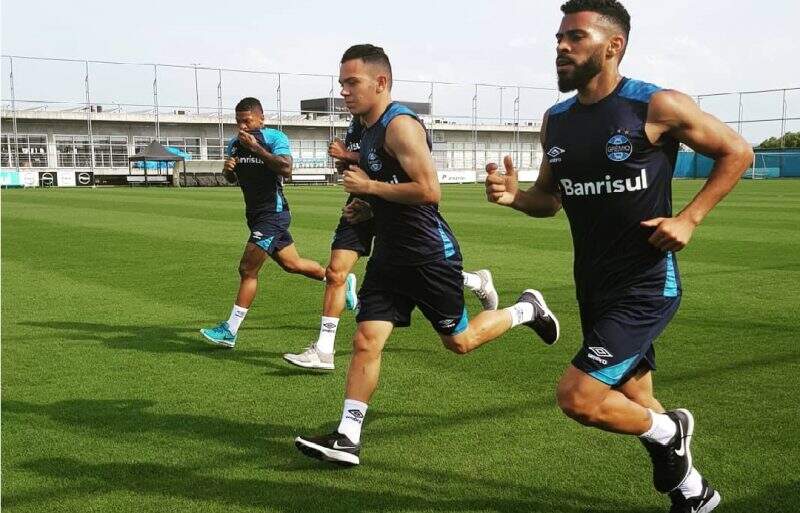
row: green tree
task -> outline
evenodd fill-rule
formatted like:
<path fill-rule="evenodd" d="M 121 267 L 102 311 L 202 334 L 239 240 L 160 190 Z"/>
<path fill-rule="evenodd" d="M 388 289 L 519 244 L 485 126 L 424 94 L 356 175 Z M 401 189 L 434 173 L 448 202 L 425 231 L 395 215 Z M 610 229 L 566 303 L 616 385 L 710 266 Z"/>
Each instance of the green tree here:
<path fill-rule="evenodd" d="M 757 148 L 762 149 L 789 148 L 800 148 L 800 132 L 788 132 L 781 138 L 771 137 L 763 141 Z"/>

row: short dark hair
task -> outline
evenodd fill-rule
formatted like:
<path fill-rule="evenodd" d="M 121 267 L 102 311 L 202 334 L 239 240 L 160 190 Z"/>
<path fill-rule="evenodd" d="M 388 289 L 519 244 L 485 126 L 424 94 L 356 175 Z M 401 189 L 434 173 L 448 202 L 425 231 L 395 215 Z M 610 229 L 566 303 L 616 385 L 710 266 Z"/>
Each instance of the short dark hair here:
<path fill-rule="evenodd" d="M 359 44 L 352 46 L 346 50 L 341 59 L 341 63 L 355 59 L 361 59 L 364 63 L 371 64 L 378 64 L 386 70 L 388 75 L 388 84 L 391 89 L 392 81 L 392 73 L 391 64 L 388 57 L 382 48 L 371 44 Z"/>
<path fill-rule="evenodd" d="M 623 5 L 618 0 L 570 0 L 561 6 L 561 10 L 565 15 L 580 12 L 586 11 L 598 13 L 604 18 L 615 25 L 623 31 L 627 42 L 630 31 L 630 15 Z"/>
<path fill-rule="evenodd" d="M 259 100 L 253 97 L 246 97 L 239 101 L 236 106 L 235 109 L 236 112 L 244 112 L 249 111 L 263 113 L 263 109 L 261 104 Z"/>

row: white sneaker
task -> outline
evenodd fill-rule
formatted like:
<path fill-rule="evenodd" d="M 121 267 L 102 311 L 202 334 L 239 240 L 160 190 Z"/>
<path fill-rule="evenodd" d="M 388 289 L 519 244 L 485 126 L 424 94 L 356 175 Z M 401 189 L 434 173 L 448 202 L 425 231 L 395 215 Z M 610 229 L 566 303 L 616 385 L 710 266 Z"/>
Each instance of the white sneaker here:
<path fill-rule="evenodd" d="M 472 290 L 481 303 L 484 310 L 497 310 L 499 301 L 498 295 L 494 286 L 492 276 L 490 270 L 479 270 L 472 273 L 479 277 L 481 281 L 481 285 L 479 289 Z"/>
<path fill-rule="evenodd" d="M 318 350 L 315 343 L 313 343 L 301 353 L 297 354 L 288 353 L 283 355 L 284 360 L 293 365 L 304 368 L 326 370 L 334 370 L 334 353 L 324 353 Z"/>

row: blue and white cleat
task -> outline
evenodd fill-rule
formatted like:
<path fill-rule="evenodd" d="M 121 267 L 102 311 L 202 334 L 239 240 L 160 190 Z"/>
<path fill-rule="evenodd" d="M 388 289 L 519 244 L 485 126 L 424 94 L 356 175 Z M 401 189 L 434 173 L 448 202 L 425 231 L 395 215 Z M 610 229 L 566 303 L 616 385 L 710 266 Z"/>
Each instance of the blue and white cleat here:
<path fill-rule="evenodd" d="M 237 336 L 230 332 L 227 322 L 224 321 L 215 327 L 211 328 L 204 328 L 199 331 L 204 337 L 208 343 L 212 345 L 234 349 Z"/>
<path fill-rule="evenodd" d="M 345 305 L 348 310 L 356 310 L 358 306 L 357 287 L 357 281 L 356 276 L 352 273 L 347 275 L 345 286 Z"/>

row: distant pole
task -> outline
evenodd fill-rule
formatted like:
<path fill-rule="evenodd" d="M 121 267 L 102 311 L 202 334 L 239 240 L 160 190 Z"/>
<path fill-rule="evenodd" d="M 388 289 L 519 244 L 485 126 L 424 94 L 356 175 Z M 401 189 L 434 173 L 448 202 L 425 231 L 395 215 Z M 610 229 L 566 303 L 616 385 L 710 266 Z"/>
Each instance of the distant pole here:
<path fill-rule="evenodd" d="M 742 121 L 743 107 L 742 98 L 742 94 L 741 91 L 738 95 L 738 110 L 737 133 L 741 135 Z"/>
<path fill-rule="evenodd" d="M 276 94 L 279 119 L 278 125 L 280 130 L 283 128 L 282 123 L 282 96 L 281 79 L 281 75 L 282 74 L 278 73 L 277 96 Z"/>
<path fill-rule="evenodd" d="M 218 127 L 219 141 L 221 154 L 223 158 L 225 157 L 224 153 L 226 146 L 224 142 L 223 115 L 222 81 L 222 71 L 220 67 L 218 70 L 218 84 L 217 88 L 218 98 Z"/>
<path fill-rule="evenodd" d="M 429 104 L 429 112 L 430 122 L 428 127 L 430 139 L 433 146 L 434 131 L 433 127 L 435 122 L 434 115 L 434 84 L 432 81 L 430 84 L 430 89 L 428 98 Z"/>
<path fill-rule="evenodd" d="M 781 127 L 780 140 L 781 148 L 785 147 L 784 146 L 784 138 L 786 131 L 786 113 L 787 109 L 786 94 L 786 89 L 783 89 L 782 94 L 782 106 Z"/>
<path fill-rule="evenodd" d="M 479 85 L 475 84 L 474 89 L 474 94 L 472 102 L 472 125 L 473 131 L 472 135 L 473 141 L 473 169 L 477 170 L 477 127 L 478 119 L 477 121 L 478 98 L 478 86 Z"/>
<path fill-rule="evenodd" d="M 502 125 L 503 123 L 503 96 L 504 88 L 503 86 L 499 86 L 499 103 L 500 101 L 499 110 L 499 124 Z"/>
<path fill-rule="evenodd" d="M 522 164 L 520 134 L 520 87 L 516 87 L 516 96 L 514 100 L 514 104 L 515 146 L 516 153 L 515 160 L 517 162 L 517 166 L 522 166 Z M 531 154 L 531 160 L 533 157 Z"/>
<path fill-rule="evenodd" d="M 13 58 L 9 56 L 10 82 L 10 89 L 12 105 L 12 126 L 14 137 L 14 150 L 12 156 L 9 143 L 9 159 L 13 158 L 13 161 L 18 172 L 20 171 L 18 153 L 19 152 L 18 143 L 17 113 L 15 99 L 15 88 L 13 66 Z M 10 166 L 11 168 L 11 161 L 9 161 Z"/>
<path fill-rule="evenodd" d="M 331 86 L 329 92 L 328 110 L 329 122 L 330 129 L 329 130 L 329 141 L 333 141 L 335 135 L 334 118 L 335 108 L 334 91 L 336 82 L 335 77 L 331 74 Z M 334 166 L 333 159 L 329 157 L 330 164 L 332 168 Z"/>
<path fill-rule="evenodd" d="M 192 63 L 194 70 L 194 81 L 196 97 L 196 112 L 198 115 L 200 114 L 199 99 L 198 71 L 197 67 L 201 63 Z"/>
<path fill-rule="evenodd" d="M 94 164 L 95 154 L 93 138 L 92 123 L 92 108 L 90 95 L 89 74 L 89 63 L 87 59 L 85 62 L 85 88 L 87 112 L 87 125 L 90 147 L 90 169 L 94 175 Z"/>
<path fill-rule="evenodd" d="M 154 105 L 153 103 L 154 109 L 155 117 L 156 139 L 159 140 L 160 138 L 160 125 L 159 114 L 158 91 L 158 86 L 157 65 L 153 64 L 154 76 L 153 87 Z"/>

